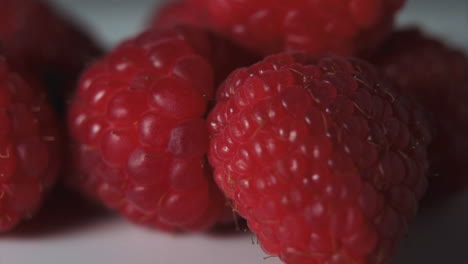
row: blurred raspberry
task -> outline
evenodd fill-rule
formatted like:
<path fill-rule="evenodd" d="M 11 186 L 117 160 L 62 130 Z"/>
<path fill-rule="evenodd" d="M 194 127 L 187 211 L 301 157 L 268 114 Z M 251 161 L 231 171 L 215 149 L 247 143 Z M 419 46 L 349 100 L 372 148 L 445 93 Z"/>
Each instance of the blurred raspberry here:
<path fill-rule="evenodd" d="M 41 204 L 44 196 L 54 183 L 59 172 L 61 161 L 61 144 L 55 116 L 53 112 L 46 101 L 46 97 L 41 88 L 37 87 L 32 83 L 28 83 L 18 74 L 10 70 L 4 57 L 0 56 L 0 232 L 9 230 L 16 226 L 21 220 L 30 218 L 37 210 Z"/>
<path fill-rule="evenodd" d="M 95 42 L 66 15 L 57 11 L 45 1 L 37 0 L 0 0 L 0 48 L 17 69 L 24 73 L 31 74 L 44 81 L 50 91 L 50 96 L 60 110 L 64 107 L 64 96 L 71 92 L 82 70 L 90 61 L 101 53 Z"/>
<path fill-rule="evenodd" d="M 154 27 L 160 28 L 167 27 L 171 27 L 175 25 L 187 25 L 199 27 L 207 27 L 208 23 L 208 16 L 206 12 L 198 6 L 198 5 L 176 0 L 168 3 L 162 6 L 158 4 L 155 14 L 150 18 L 150 25 Z"/>
<path fill-rule="evenodd" d="M 151 19 L 149 26 L 156 29 L 168 29 L 179 26 L 184 26 L 184 25 L 202 30 L 210 31 L 208 28 L 207 14 L 203 12 L 204 10 L 199 8 L 198 5 L 191 4 L 183 1 L 173 1 L 159 7 L 154 15 Z M 252 53 L 226 39 L 216 35 L 216 36 L 216 40 L 211 42 L 211 44 L 203 43 L 193 43 L 197 45 L 197 49 L 204 50 L 205 55 L 209 50 L 216 53 L 212 55 L 213 65 L 217 65 L 216 72 L 216 84 L 221 83 L 227 75 L 229 75 L 233 69 L 233 65 L 244 66 L 257 62 L 260 58 Z M 215 34 L 211 33 L 211 36 L 215 36 Z M 212 46 L 216 43 L 216 47 Z"/>
<path fill-rule="evenodd" d="M 267 55 L 282 51 L 305 51 L 313 55 L 323 55 L 329 53 L 348 55 L 362 53 L 373 49 L 386 38 L 392 29 L 394 16 L 404 4 L 405 0 L 320 0 L 316 1 L 306 0 L 273 1 L 268 0 L 188 0 L 175 2 L 172 7 L 165 8 L 173 15 L 164 15 L 163 23 L 188 23 L 203 24 L 233 40 L 243 46 L 260 55 Z"/>
<path fill-rule="evenodd" d="M 434 140 L 429 149 L 431 165 L 431 175 L 429 183 L 428 199 L 439 198 L 468 187 L 468 169 L 465 163 L 468 151 L 468 58 L 460 51 L 446 45 L 440 40 L 427 36 L 415 28 L 411 28 L 395 32 L 374 57 L 373 61 L 381 68 L 386 77 L 393 81 L 402 93 L 420 101 L 431 115 L 431 124 L 436 129 Z"/>
<path fill-rule="evenodd" d="M 225 218 L 223 210 L 231 210 L 224 205 L 225 199 L 211 178 L 211 168 L 207 165 L 206 158 L 209 140 L 204 119 L 214 96 L 216 80 L 221 80 L 237 66 L 236 61 L 248 59 L 226 41 L 204 30 L 188 27 L 175 27 L 163 30 L 152 29 L 122 43 L 104 58 L 87 70 L 81 79 L 77 93 L 70 107 L 69 128 L 74 145 L 72 150 L 75 173 L 70 180 L 73 186 L 109 207 L 119 211 L 122 215 L 139 224 L 157 227 L 164 230 L 179 229 L 193 231 L 206 229 Z"/>

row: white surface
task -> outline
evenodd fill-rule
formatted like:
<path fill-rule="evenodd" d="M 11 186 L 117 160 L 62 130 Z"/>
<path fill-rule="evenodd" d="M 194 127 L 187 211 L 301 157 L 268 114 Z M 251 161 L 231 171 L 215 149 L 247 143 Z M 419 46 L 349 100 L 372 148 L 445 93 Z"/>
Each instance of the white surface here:
<path fill-rule="evenodd" d="M 224 235 L 204 234 L 183 234 L 176 235 L 156 232 L 133 226 L 118 219 L 109 219 L 100 223 L 77 230 L 72 233 L 65 233 L 55 236 L 44 238 L 17 237 L 13 235 L 0 240 L 0 263 L 24 264 L 39 263 L 87 264 L 91 263 L 134 264 L 167 264 L 198 263 L 208 264 L 213 263 L 220 264 L 261 263 L 264 255 L 258 247 L 252 244 L 252 235 L 243 233 L 239 234 Z M 264 264 L 279 264 L 278 260 L 270 259 Z"/>
<path fill-rule="evenodd" d="M 33 231 L 17 232 L 5 235 L 0 240 L 0 264 L 91 264 L 98 263 L 127 264 L 230 264 L 251 263 L 280 264 L 276 258 L 262 259 L 266 256 L 257 245 L 252 244 L 252 234 L 231 234 L 225 235 L 213 234 L 172 235 L 151 231 L 133 226 L 115 217 L 93 217 L 83 218 L 78 226 L 61 227 L 51 233 L 46 229 Z M 410 229 L 409 237 L 403 243 L 394 264 L 439 264 L 443 263 L 458 264 L 468 263 L 468 192 L 431 209 L 424 210 Z M 80 15 L 81 19 L 91 26 L 103 42 L 110 46 L 122 39 L 138 33 L 156 1 L 55 0 L 71 13 Z M 467 19 L 468 1 L 449 1 L 409 0 L 410 4 L 400 18 L 400 24 L 419 23 L 453 43 L 468 48 Z M 58 211 L 55 216 L 68 215 L 67 211 Z M 55 221 L 48 227 L 54 230 Z"/>
<path fill-rule="evenodd" d="M 131 225 L 115 217 L 91 214 L 77 216 L 83 219 L 77 222 L 66 219 L 57 219 L 61 212 L 55 212 L 55 217 L 42 219 L 42 224 L 5 235 L 0 240 L 0 263 L 7 264 L 132 264 L 247 264 L 251 263 L 266 264 L 281 264 L 277 258 L 268 258 L 255 243 L 256 239 L 249 233 L 168 234 L 149 230 Z M 468 192 L 430 209 L 424 209 L 410 229 L 410 234 L 402 243 L 397 257 L 392 264 L 461 264 L 468 263 L 468 228 L 466 224 L 468 220 Z M 70 214 L 63 207 L 63 216 Z"/>

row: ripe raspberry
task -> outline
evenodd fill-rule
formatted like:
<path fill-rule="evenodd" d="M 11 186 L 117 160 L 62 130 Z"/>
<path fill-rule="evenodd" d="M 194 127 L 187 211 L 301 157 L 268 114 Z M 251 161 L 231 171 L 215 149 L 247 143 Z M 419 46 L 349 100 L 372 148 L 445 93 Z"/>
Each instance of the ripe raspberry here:
<path fill-rule="evenodd" d="M 29 85 L 16 73 L 10 70 L 4 57 L 0 56 L 0 232 L 10 230 L 22 220 L 29 218 L 33 215 L 40 205 L 44 195 L 52 186 L 57 176 L 60 166 L 60 140 L 56 120 L 53 112 L 48 105 L 40 89 Z"/>
<path fill-rule="evenodd" d="M 83 68 L 90 60 L 100 54 L 100 50 L 87 34 L 69 19 L 55 10 L 45 2 L 40 0 L 0 0 L 0 47 L 14 66 L 22 72 L 33 74 L 39 79 L 45 81 L 51 91 L 50 95 L 54 97 L 54 103 L 63 104 L 65 94 L 70 92 Z"/>
<path fill-rule="evenodd" d="M 237 51 L 223 40 L 203 30 L 185 27 L 163 30 L 150 30 L 122 44 L 86 72 L 80 82 L 76 97 L 71 105 L 69 119 L 70 133 L 76 144 L 73 149 L 76 173 L 71 180 L 72 185 L 137 223 L 165 229 L 201 230 L 209 227 L 222 218 L 225 200 L 211 178 L 211 170 L 207 165 L 206 156 L 209 140 L 204 117 L 214 94 L 214 79 L 224 79 L 223 72 L 238 66 L 231 64 L 237 61 Z"/>
<path fill-rule="evenodd" d="M 328 53 L 347 55 L 355 54 L 372 49 L 378 44 L 390 33 L 395 13 L 403 6 L 405 0 L 296 0 L 282 1 L 260 0 L 255 1 L 245 0 L 186 0 L 195 5 L 203 12 L 208 13 L 208 22 L 210 27 L 255 52 L 262 55 L 267 55 L 282 51 L 305 51 L 313 55 L 321 55 Z M 186 16 L 182 14 L 181 19 L 186 20 Z"/>
<path fill-rule="evenodd" d="M 158 9 L 158 11 L 152 18 L 150 22 L 150 27 L 157 29 L 166 29 L 181 26 L 188 26 L 194 28 L 198 28 L 202 30 L 211 31 L 206 28 L 208 27 L 207 14 L 203 12 L 204 10 L 195 5 L 182 1 L 174 1 L 167 4 Z M 241 66 L 250 65 L 261 59 L 252 53 L 236 45 L 224 38 L 217 37 L 216 41 L 217 45 L 217 48 L 207 47 L 203 49 L 211 50 L 217 53 L 213 55 L 213 65 L 217 65 L 216 69 L 217 73 L 215 82 L 218 84 L 222 82 L 226 76 L 230 74 L 233 69 L 233 65 Z M 225 54 L 229 54 L 229 59 L 228 61 Z M 234 50 L 236 54 L 231 54 L 230 55 Z M 208 51 L 203 52 L 207 53 Z"/>
<path fill-rule="evenodd" d="M 422 196 L 427 184 L 425 174 L 428 164 L 426 157 L 426 146 L 430 136 L 422 112 L 415 106 L 394 94 L 387 85 L 379 81 L 373 68 L 365 62 L 337 57 L 328 57 L 312 61 L 301 55 L 281 54 L 268 57 L 263 61 L 248 68 L 239 69 L 230 75 L 219 91 L 217 104 L 210 114 L 208 120 L 212 136 L 209 155 L 217 184 L 234 203 L 235 209 L 246 219 L 251 230 L 256 233 L 265 251 L 278 256 L 288 264 L 321 263 L 356 263 L 377 264 L 386 263 L 393 254 L 398 241 L 406 232 L 407 223 L 415 216 L 418 201 Z"/>
<path fill-rule="evenodd" d="M 468 58 L 461 52 L 444 44 L 440 41 L 424 35 L 418 30 L 413 28 L 395 32 L 372 60 L 382 68 L 383 73 L 391 80 L 395 82 L 403 94 L 419 100 L 431 115 L 432 126 L 436 129 L 435 137 L 429 149 L 431 165 L 431 177 L 429 183 L 428 198 L 434 197 L 440 197 L 468 187 L 468 169 L 465 163 L 468 150 L 468 102 Z"/>

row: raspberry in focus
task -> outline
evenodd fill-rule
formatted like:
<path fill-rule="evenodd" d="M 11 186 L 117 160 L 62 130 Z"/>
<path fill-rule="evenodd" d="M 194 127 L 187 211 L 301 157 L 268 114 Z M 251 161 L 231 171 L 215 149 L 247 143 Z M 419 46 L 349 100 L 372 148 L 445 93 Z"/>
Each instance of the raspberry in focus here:
<path fill-rule="evenodd" d="M 26 82 L 19 74 L 11 70 L 4 57 L 0 56 L 0 233 L 13 229 L 21 221 L 31 218 L 39 208 L 46 193 L 51 189 L 58 175 L 61 165 L 61 150 L 62 144 L 58 130 L 57 121 L 42 89 L 33 83 Z"/>
<path fill-rule="evenodd" d="M 211 139 L 209 157 L 217 184 L 233 202 L 235 210 L 248 221 L 249 227 L 257 236 L 266 253 L 280 257 L 286 264 L 324 263 L 354 263 L 379 264 L 388 263 L 395 251 L 398 241 L 406 234 L 408 225 L 415 215 L 418 204 L 427 186 L 426 172 L 428 167 L 427 148 L 431 135 L 421 107 L 394 93 L 390 86 L 382 81 L 372 66 L 360 60 L 335 57 L 326 57 L 316 60 L 300 54 L 281 54 L 268 57 L 253 66 L 237 70 L 230 75 L 218 91 L 218 102 L 208 117 Z"/>

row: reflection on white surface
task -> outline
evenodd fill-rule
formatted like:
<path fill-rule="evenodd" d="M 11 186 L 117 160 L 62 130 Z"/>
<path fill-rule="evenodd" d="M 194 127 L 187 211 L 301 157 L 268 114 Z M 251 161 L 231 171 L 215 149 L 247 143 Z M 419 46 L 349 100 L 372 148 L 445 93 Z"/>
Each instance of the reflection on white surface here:
<path fill-rule="evenodd" d="M 211 235 L 207 234 L 175 235 L 160 233 L 132 226 L 117 218 L 105 218 L 73 230 L 41 235 L 19 235 L 15 233 L 3 236 L 0 240 L 0 264 L 15 264 L 45 263 L 50 264 L 77 264 L 100 263 L 125 264 L 135 263 L 140 264 L 229 264 L 252 263 L 277 264 L 281 263 L 277 258 L 262 259 L 266 256 L 258 246 L 252 244 L 251 234 Z M 409 236 L 402 244 L 394 264 L 415 264 L 468 263 L 468 192 L 434 208 L 425 210 L 411 227 Z M 145 0 L 141 1 L 69 0 L 55 0 L 71 13 L 77 15 L 90 26 L 103 42 L 110 46 L 125 38 L 137 33 L 141 28 L 157 1 Z M 466 32 L 468 5 L 468 1 L 443 1 L 409 0 L 409 5 L 400 18 L 400 24 L 415 23 L 422 24 L 432 32 L 436 32 L 449 41 L 468 48 L 468 36 Z"/>

